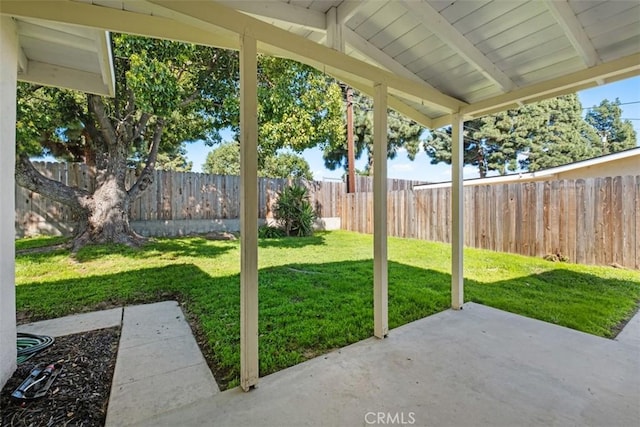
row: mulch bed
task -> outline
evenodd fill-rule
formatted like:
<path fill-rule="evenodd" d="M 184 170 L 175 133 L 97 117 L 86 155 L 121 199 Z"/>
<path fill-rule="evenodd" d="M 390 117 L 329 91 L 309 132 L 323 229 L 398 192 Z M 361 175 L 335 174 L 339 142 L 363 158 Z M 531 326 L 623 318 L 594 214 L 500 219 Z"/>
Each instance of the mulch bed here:
<path fill-rule="evenodd" d="M 104 426 L 112 379 L 115 365 L 120 332 L 120 328 L 116 327 L 56 338 L 54 344 L 36 355 L 18 367 L 11 379 L 7 382 L 0 395 L 1 426 Z M 37 400 L 21 403 L 11 399 L 11 394 L 29 374 L 34 367 L 38 366 L 42 368 L 55 361 L 63 364 L 62 370 L 51 386 L 47 395 Z"/>

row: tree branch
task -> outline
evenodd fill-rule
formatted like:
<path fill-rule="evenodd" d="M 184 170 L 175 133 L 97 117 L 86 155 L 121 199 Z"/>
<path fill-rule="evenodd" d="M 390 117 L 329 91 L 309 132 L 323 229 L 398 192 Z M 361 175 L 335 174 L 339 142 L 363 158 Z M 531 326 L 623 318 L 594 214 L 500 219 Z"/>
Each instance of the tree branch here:
<path fill-rule="evenodd" d="M 112 147 L 117 144 L 117 139 L 115 130 L 106 112 L 104 105 L 100 96 L 89 94 L 88 97 L 90 110 L 100 126 L 100 129 L 104 139 L 108 146 Z"/>
<path fill-rule="evenodd" d="M 147 126 L 147 124 L 151 117 L 151 114 L 147 113 L 143 113 L 140 119 L 136 125 L 134 129 L 134 131 L 132 141 L 134 141 L 141 137 Z"/>
<path fill-rule="evenodd" d="M 45 195 L 50 199 L 58 202 L 76 210 L 87 210 L 91 207 L 93 203 L 91 195 L 88 191 L 75 187 L 68 186 L 59 181 L 53 180 L 42 175 L 33 165 L 27 156 L 23 154 L 17 157 L 16 162 L 16 171 L 15 175 L 17 184 L 34 192 Z"/>
<path fill-rule="evenodd" d="M 200 94 L 199 90 L 196 90 L 179 104 L 179 108 L 182 108 L 188 105 L 196 100 L 200 95 Z"/>
<path fill-rule="evenodd" d="M 157 156 L 162 136 L 164 125 L 164 121 L 158 117 L 154 130 L 153 140 L 146 164 L 143 170 L 134 185 L 129 189 L 128 194 L 131 200 L 135 200 L 142 195 L 147 188 L 153 183 L 153 174 L 157 160 Z"/>

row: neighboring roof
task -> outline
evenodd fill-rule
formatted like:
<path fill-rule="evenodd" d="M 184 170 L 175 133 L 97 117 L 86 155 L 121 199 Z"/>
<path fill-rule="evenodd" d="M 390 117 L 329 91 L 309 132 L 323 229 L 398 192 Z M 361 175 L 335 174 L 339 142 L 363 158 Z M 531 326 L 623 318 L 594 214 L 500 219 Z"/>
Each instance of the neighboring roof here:
<path fill-rule="evenodd" d="M 488 185 L 495 184 L 537 181 L 555 179 L 560 174 L 572 171 L 576 171 L 624 159 L 635 158 L 640 162 L 640 147 L 638 147 L 614 153 L 555 167 L 534 172 L 520 173 L 490 177 L 486 178 L 468 179 L 464 180 L 463 185 L 467 186 Z M 443 182 L 417 185 L 412 188 L 415 190 L 441 188 L 451 187 L 451 181 Z M 637 171 L 640 175 L 640 166 Z"/>
<path fill-rule="evenodd" d="M 62 87 L 102 95 L 113 96 L 116 92 L 109 34 L 104 31 L 81 27 L 61 24 L 43 20 L 26 18 L 15 20 L 19 46 L 18 80 L 38 84 Z"/>
<path fill-rule="evenodd" d="M 313 66 L 371 95 L 375 84 L 384 83 L 389 88 L 389 106 L 429 128 L 437 128 L 451 123 L 453 113 L 460 113 L 467 119 L 514 107 L 520 104 L 630 77 L 640 75 L 640 3 L 636 0 L 555 1 L 551 0 L 500 1 L 482 0 L 385 0 L 357 1 L 323 0 L 224 1 L 202 0 L 193 2 L 161 0 L 134 1 L 92 0 L 57 1 L 21 1 L 1 0 L 0 5 L 2 14 L 30 19 L 37 18 L 69 24 L 237 49 L 242 35 L 256 38 L 260 52 L 295 59 Z"/>

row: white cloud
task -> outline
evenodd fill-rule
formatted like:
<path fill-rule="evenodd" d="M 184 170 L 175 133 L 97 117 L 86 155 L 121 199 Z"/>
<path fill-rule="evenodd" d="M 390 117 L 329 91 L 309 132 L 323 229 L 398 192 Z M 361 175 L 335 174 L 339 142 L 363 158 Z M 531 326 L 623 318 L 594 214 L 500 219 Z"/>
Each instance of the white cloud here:
<path fill-rule="evenodd" d="M 413 164 L 406 163 L 403 163 L 399 164 L 392 164 L 390 168 L 391 171 L 400 172 L 410 172 L 415 170 L 415 165 Z"/>
<path fill-rule="evenodd" d="M 406 155 L 407 153 L 407 149 L 404 147 L 400 147 L 396 149 L 398 155 Z M 422 143 L 421 142 L 418 146 L 418 155 L 419 153 L 423 153 L 425 152 L 424 147 Z"/>
<path fill-rule="evenodd" d="M 464 179 L 471 179 L 479 177 L 479 173 L 477 167 L 469 165 L 465 165 L 463 168 L 463 175 Z M 451 167 L 449 167 L 441 173 L 445 180 L 451 180 L 452 178 Z"/>

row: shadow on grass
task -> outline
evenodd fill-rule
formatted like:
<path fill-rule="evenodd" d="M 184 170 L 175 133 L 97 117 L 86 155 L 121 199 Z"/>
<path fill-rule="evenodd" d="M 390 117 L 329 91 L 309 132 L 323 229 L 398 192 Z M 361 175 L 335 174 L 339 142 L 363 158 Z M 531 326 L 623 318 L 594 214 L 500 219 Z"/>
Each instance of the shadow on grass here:
<path fill-rule="evenodd" d="M 317 233 L 309 237 L 291 237 L 279 238 L 259 239 L 259 248 L 299 248 L 309 246 L 317 246 L 326 245 L 324 235 Z"/>
<path fill-rule="evenodd" d="M 373 332 L 373 260 L 316 263 L 290 264 L 262 269 L 259 274 L 259 296 L 260 374 L 265 375 L 299 363 L 305 360 L 372 336 Z M 164 267 L 143 269 L 120 273 L 17 286 L 17 307 L 20 312 L 30 314 L 31 320 L 55 317 L 117 305 L 143 303 L 174 299 L 180 300 L 203 344 L 203 350 L 221 388 L 237 385 L 239 376 L 240 308 L 239 274 L 213 277 L 191 264 L 178 264 Z M 565 270 L 553 270 L 529 276 L 489 283 L 467 280 L 465 284 L 467 300 L 603 336 L 610 336 L 616 325 L 629 316 L 640 298 L 640 283 L 599 277 Z M 389 261 L 389 327 L 393 328 L 447 309 L 450 303 L 450 275 L 445 273 Z"/>
<path fill-rule="evenodd" d="M 135 248 L 119 244 L 112 244 L 90 245 L 84 247 L 73 256 L 69 249 L 59 249 L 54 248 L 50 251 L 17 254 L 16 256 L 34 263 L 42 263 L 49 262 L 53 257 L 67 256 L 81 263 L 116 255 L 134 259 L 162 258 L 169 259 L 178 259 L 183 257 L 198 258 L 213 258 L 223 254 L 228 251 L 237 248 L 239 244 L 237 241 L 214 241 L 199 237 L 190 237 L 186 238 L 174 238 L 154 239 L 144 243 L 141 247 Z"/>
<path fill-rule="evenodd" d="M 16 255 L 33 263 L 42 263 L 47 262 L 52 258 L 67 255 L 81 263 L 96 260 L 108 256 L 116 255 L 136 259 L 142 259 L 162 257 L 166 259 L 178 259 L 183 257 L 196 258 L 214 258 L 228 251 L 239 247 L 239 241 L 214 241 L 201 237 L 184 237 L 151 239 L 139 248 L 135 248 L 117 244 L 88 245 L 83 248 L 76 254 L 72 256 L 69 249 L 53 248 L 49 251 L 23 253 Z M 319 246 L 326 245 L 323 233 L 319 233 L 310 237 L 297 237 L 270 239 L 259 239 L 259 248 L 300 248 L 308 246 Z M 27 245 L 21 242 L 21 247 Z"/>
<path fill-rule="evenodd" d="M 201 237 L 189 237 L 183 238 L 178 237 L 172 238 L 151 239 L 140 247 L 136 248 L 128 247 L 124 245 L 104 245 L 88 246 L 80 250 L 75 257 L 77 261 L 82 262 L 95 260 L 107 255 L 117 254 L 135 259 L 142 259 L 163 257 L 169 259 L 176 259 L 184 257 L 193 258 L 213 258 L 237 247 L 239 243 L 236 241 L 214 241 Z"/>

